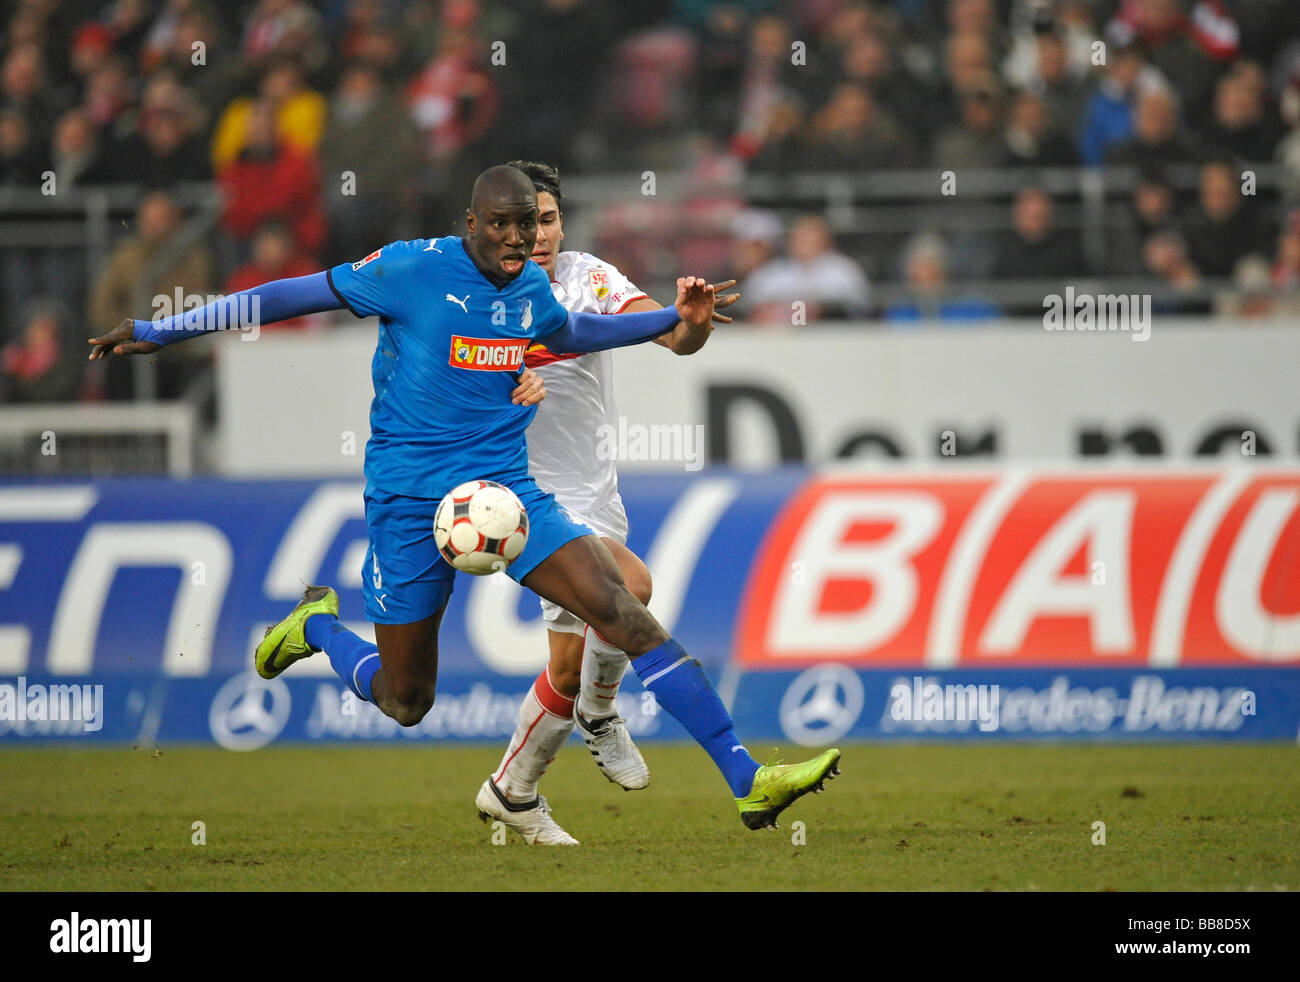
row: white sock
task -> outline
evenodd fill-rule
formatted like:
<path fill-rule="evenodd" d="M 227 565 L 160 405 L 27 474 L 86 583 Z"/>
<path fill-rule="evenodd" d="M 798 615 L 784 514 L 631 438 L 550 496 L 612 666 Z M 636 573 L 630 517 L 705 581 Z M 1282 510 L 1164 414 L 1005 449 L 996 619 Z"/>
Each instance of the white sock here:
<path fill-rule="evenodd" d="M 628 657 L 622 650 L 599 638 L 595 630 L 587 628 L 581 671 L 581 685 L 577 703 L 579 710 L 586 719 L 608 717 L 616 714 L 616 698 L 623 675 L 629 663 Z"/>
<path fill-rule="evenodd" d="M 558 693 L 550 682 L 548 670 L 544 668 L 523 701 L 516 728 L 504 757 L 492 778 L 498 789 L 510 802 L 531 802 L 537 795 L 538 782 L 573 730 L 573 700 Z"/>

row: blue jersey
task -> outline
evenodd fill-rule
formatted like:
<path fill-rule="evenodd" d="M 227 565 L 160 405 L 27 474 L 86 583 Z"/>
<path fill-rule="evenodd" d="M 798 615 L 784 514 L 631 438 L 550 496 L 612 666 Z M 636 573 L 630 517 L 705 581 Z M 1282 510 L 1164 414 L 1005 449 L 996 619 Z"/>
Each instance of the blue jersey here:
<path fill-rule="evenodd" d="M 464 480 L 487 479 L 505 483 L 528 474 L 525 432 L 537 408 L 513 405 L 510 398 L 530 342 L 562 328 L 568 315 L 553 296 L 547 274 L 531 260 L 514 280 L 499 288 L 480 271 L 458 237 L 392 242 L 356 263 L 344 263 L 328 271 L 331 286 L 350 311 L 361 317 L 380 317 L 378 344 L 372 362 L 374 393 L 370 414 L 371 436 L 366 448 L 365 475 L 370 485 L 387 492 L 436 499 Z"/>

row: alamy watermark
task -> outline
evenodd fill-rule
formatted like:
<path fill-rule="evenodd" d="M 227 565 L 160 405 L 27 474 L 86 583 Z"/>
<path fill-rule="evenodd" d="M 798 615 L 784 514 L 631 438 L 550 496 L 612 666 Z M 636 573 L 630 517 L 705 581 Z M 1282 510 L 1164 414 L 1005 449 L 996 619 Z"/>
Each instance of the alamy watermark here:
<path fill-rule="evenodd" d="M 998 729 L 1000 717 L 1000 688 L 998 684 L 941 685 L 915 675 L 911 681 L 899 681 L 891 687 L 889 713 L 895 721 L 977 721 L 980 731 L 989 732 Z"/>
<path fill-rule="evenodd" d="M 84 732 L 98 732 L 103 726 L 103 684 L 84 684 L 28 685 L 26 676 L 19 676 L 14 684 L 0 684 L 0 730 L 70 733 L 80 728 Z"/>
<path fill-rule="evenodd" d="M 256 340 L 260 335 L 260 294 L 239 293 L 232 297 L 221 295 L 186 294 L 178 286 L 172 294 L 158 294 L 152 299 L 153 313 L 151 319 L 156 326 L 170 319 L 169 330 L 205 333 L 216 331 L 240 331 L 245 336 L 240 340 Z"/>
<path fill-rule="evenodd" d="M 1130 332 L 1132 341 L 1144 341 L 1149 339 L 1151 331 L 1151 296 L 1077 293 L 1072 286 L 1067 288 L 1063 297 L 1059 294 L 1048 294 L 1043 301 L 1043 327 L 1049 331 L 1111 332 Z"/>
<path fill-rule="evenodd" d="M 617 427 L 606 422 L 597 427 L 597 457 L 601 460 L 637 462 L 648 461 L 681 461 L 688 472 L 702 470 L 705 437 L 703 424 L 629 424 L 627 418 L 620 416 Z"/>

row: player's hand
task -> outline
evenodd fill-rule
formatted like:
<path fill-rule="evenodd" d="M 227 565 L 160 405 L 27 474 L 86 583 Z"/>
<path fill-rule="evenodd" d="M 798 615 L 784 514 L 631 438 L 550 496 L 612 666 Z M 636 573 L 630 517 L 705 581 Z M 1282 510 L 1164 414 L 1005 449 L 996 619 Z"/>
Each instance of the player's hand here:
<path fill-rule="evenodd" d="M 714 287 L 701 278 L 692 276 L 677 279 L 678 293 L 675 306 L 682 323 L 699 328 L 710 324 L 715 306 Z"/>
<path fill-rule="evenodd" d="M 155 342 L 133 342 L 134 323 L 131 319 L 126 319 L 116 328 L 107 334 L 88 340 L 92 347 L 88 360 L 94 360 L 103 358 L 110 354 L 124 355 L 153 353 L 162 346 Z"/>
<path fill-rule="evenodd" d="M 519 377 L 519 383 L 512 393 L 512 402 L 517 405 L 531 406 L 537 404 L 545 398 L 545 384 L 541 376 L 531 368 L 525 368 Z"/>
<path fill-rule="evenodd" d="M 718 295 L 722 291 L 735 286 L 737 280 L 731 279 L 720 283 L 714 284 L 713 288 L 715 292 L 714 314 L 712 316 L 712 320 L 717 323 L 731 323 L 733 319 L 729 316 L 717 313 L 717 310 L 734 304 L 742 296 L 739 292 L 723 295 Z"/>

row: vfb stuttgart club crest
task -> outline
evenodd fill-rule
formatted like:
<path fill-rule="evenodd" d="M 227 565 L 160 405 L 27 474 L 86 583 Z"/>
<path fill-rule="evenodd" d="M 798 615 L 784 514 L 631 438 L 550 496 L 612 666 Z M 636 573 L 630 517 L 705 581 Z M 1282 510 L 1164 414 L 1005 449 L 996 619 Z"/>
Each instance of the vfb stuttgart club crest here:
<path fill-rule="evenodd" d="M 590 270 L 590 280 L 593 291 L 598 300 L 604 300 L 610 292 L 608 284 L 606 271 L 603 267 Z"/>

